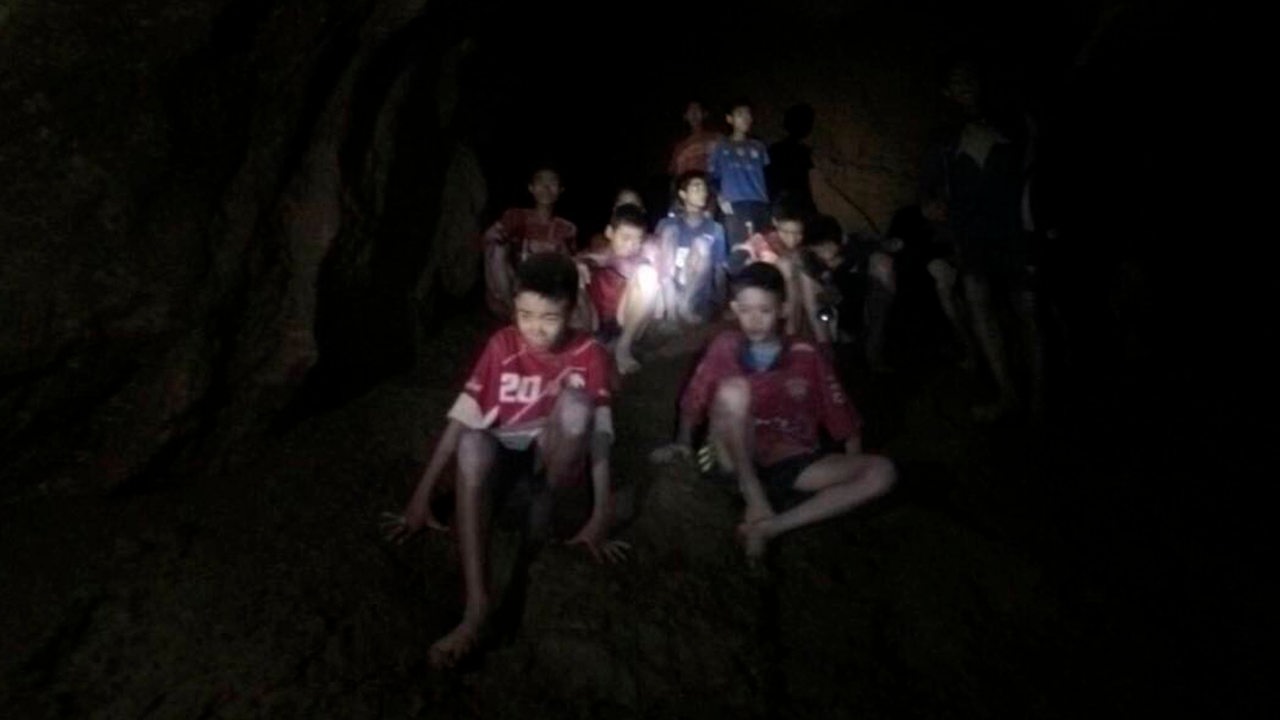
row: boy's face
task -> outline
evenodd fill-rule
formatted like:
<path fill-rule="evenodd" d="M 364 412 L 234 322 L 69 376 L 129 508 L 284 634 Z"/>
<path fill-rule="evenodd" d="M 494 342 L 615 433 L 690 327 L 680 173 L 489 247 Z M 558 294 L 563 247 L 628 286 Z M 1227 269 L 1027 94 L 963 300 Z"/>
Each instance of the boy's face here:
<path fill-rule="evenodd" d="M 750 131 L 753 121 L 752 111 L 749 107 L 741 106 L 743 107 L 734 108 L 730 114 L 726 116 L 726 121 L 736 133 L 746 134 Z"/>
<path fill-rule="evenodd" d="M 522 291 L 516 295 L 514 303 L 515 323 L 522 337 L 534 350 L 548 350 L 558 343 L 566 329 L 569 311 L 569 302 L 561 300 L 553 300 L 532 291 Z"/>
<path fill-rule="evenodd" d="M 781 303 L 774 293 L 760 288 L 748 287 L 738 291 L 730 305 L 738 321 L 739 327 L 750 341 L 756 342 L 769 340 L 777 336 L 777 325 Z"/>
<path fill-rule="evenodd" d="M 837 268 L 842 261 L 840 249 L 840 245 L 832 241 L 819 243 L 811 247 L 811 251 L 827 268 Z"/>
<path fill-rule="evenodd" d="M 972 71 L 962 68 L 958 68 L 951 71 L 948 80 L 947 86 L 944 91 L 944 95 L 958 104 L 964 112 L 971 115 L 977 114 L 978 106 L 979 85 Z"/>
<path fill-rule="evenodd" d="M 641 249 L 645 234 L 644 230 L 627 223 L 623 223 L 615 227 L 611 226 L 606 227 L 606 236 L 610 242 L 611 251 L 615 256 L 627 258 L 637 255 Z"/>
<path fill-rule="evenodd" d="M 679 191 L 678 194 L 685 208 L 689 210 L 702 210 L 706 208 L 708 197 L 708 188 L 706 182 L 700 178 L 696 178 L 689 181 L 684 189 Z"/>
<path fill-rule="evenodd" d="M 775 220 L 775 228 L 780 239 L 787 248 L 793 250 L 799 246 L 803 239 L 804 228 L 803 223 L 797 220 Z"/>
<path fill-rule="evenodd" d="M 705 120 L 705 114 L 704 110 L 700 104 L 696 102 L 690 102 L 687 107 L 684 117 L 687 124 L 693 129 L 701 128 Z"/>
<path fill-rule="evenodd" d="M 541 170 L 534 175 L 528 188 L 536 203 L 540 206 L 550 206 L 556 202 L 562 190 L 558 174 L 550 170 Z"/>

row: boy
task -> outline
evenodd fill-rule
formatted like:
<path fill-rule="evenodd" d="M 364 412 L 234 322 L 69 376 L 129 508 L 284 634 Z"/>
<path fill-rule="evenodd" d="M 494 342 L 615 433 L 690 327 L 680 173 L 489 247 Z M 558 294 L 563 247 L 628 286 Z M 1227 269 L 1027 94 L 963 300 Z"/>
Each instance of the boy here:
<path fill-rule="evenodd" d="M 765 177 L 765 168 L 769 163 L 767 148 L 762 142 L 748 136 L 754 121 L 750 102 L 744 99 L 733 102 L 725 119 L 732 129 L 731 137 L 715 144 L 708 162 L 708 173 L 718 184 L 717 191 L 721 208 L 725 215 L 725 224 L 728 241 L 731 245 L 743 242 L 751 233 L 751 229 L 759 231 L 768 220 L 769 206 Z"/>
<path fill-rule="evenodd" d="M 635 205 L 644 210 L 644 203 L 639 193 L 631 188 L 624 187 L 616 194 L 612 207 L 613 211 L 623 205 Z M 586 252 L 594 254 L 607 253 L 610 246 L 609 238 L 603 233 L 594 234 L 587 245 Z"/>
<path fill-rule="evenodd" d="M 672 452 L 689 456 L 694 428 L 710 415 L 710 441 L 722 468 L 734 473 L 747 507 L 737 531 L 750 561 L 760 559 L 770 539 L 788 531 L 842 514 L 890 490 L 895 480 L 895 470 L 889 459 L 861 452 L 861 421 L 826 360 L 812 345 L 780 333 L 778 319 L 786 298 L 783 278 L 775 266 L 754 262 L 732 279 L 730 304 L 740 329 L 724 331 L 712 341 L 682 396 L 678 436 Z M 778 514 L 773 505 L 794 490 L 809 497 Z M 833 441 L 844 444 L 844 452 L 826 452 L 821 446 L 819 431 L 823 428 Z"/>
<path fill-rule="evenodd" d="M 473 649 L 490 610 L 485 567 L 484 497 L 492 484 L 519 476 L 543 478 L 549 488 L 563 487 L 581 479 L 589 458 L 593 501 L 592 514 L 570 543 L 585 545 L 596 558 L 616 559 L 618 547 L 605 545 L 610 503 L 610 447 L 613 437 L 610 403 L 609 360 L 603 348 L 592 337 L 569 330 L 567 322 L 578 294 L 578 269 L 571 259 L 555 252 L 531 255 L 519 268 L 514 295 L 514 323 L 494 333 L 447 417 L 450 422 L 402 516 L 388 515 L 384 525 L 388 538 L 400 542 L 423 528 L 446 529 L 431 513 L 430 502 L 440 476 L 451 459 L 457 456 L 456 519 L 465 590 L 465 609 L 462 623 L 431 646 L 429 653 L 433 666 L 451 666 Z M 544 506 L 548 491 L 538 487 Z"/>
<path fill-rule="evenodd" d="M 625 204 L 615 208 L 605 234 L 609 242 L 608 251 L 601 253 L 586 253 L 579 257 L 592 317 L 590 325 L 600 340 L 613 346 L 618 370 L 623 374 L 633 373 L 640 367 L 632 352 L 634 343 L 660 308 L 661 294 L 657 271 L 642 251 L 647 232 L 647 221 L 643 210 L 639 205 Z"/>
<path fill-rule="evenodd" d="M 705 173 L 694 170 L 683 173 L 677 180 L 678 207 L 682 216 L 662 219 L 657 228 L 659 266 L 662 288 L 664 314 L 668 319 L 697 324 L 711 316 L 720 273 L 726 259 L 726 241 L 723 227 L 707 214 L 709 187 Z"/>
<path fill-rule="evenodd" d="M 699 101 L 694 100 L 687 103 L 684 119 L 691 132 L 675 146 L 668 168 L 671 175 L 676 178 L 690 171 L 707 172 L 709 155 L 716 142 L 721 139 L 719 133 L 704 129 L 706 114 L 702 105 Z"/>
<path fill-rule="evenodd" d="M 772 229 L 763 228 L 732 248 L 728 262 L 730 273 L 735 272 L 751 262 L 764 262 L 777 266 L 785 280 L 787 296 L 794 298 L 794 302 L 785 307 L 784 326 L 787 333 L 797 335 L 806 333 L 804 297 L 801 274 L 802 257 L 799 249 L 803 241 L 805 228 L 800 212 L 786 205 L 779 205 L 773 209 Z"/>
<path fill-rule="evenodd" d="M 577 229 L 574 224 L 554 215 L 554 206 L 563 190 L 558 173 L 551 168 L 541 168 L 534 173 L 528 188 L 535 201 L 534 209 L 510 208 L 484 234 L 485 259 L 486 299 L 492 311 L 503 318 L 511 315 L 516 268 L 529 255 L 540 252 L 554 252 L 570 254 L 576 241 Z"/>

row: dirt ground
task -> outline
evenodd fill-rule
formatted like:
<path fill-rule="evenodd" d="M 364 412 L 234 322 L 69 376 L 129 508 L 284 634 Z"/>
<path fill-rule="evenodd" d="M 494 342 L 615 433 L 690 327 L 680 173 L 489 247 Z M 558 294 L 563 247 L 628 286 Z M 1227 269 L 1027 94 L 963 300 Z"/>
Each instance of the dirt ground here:
<path fill-rule="evenodd" d="M 848 373 L 849 388 L 869 422 L 868 443 L 896 459 L 902 480 L 893 495 L 846 518 L 787 536 L 776 544 L 764 574 L 749 573 L 731 536 L 738 500 L 677 467 L 651 467 L 646 454 L 670 436 L 679 384 L 693 356 L 673 341 L 626 382 L 617 405 L 616 475 L 638 512 L 620 534 L 635 545 L 632 559 L 621 566 L 595 566 L 585 553 L 554 544 L 526 554 L 512 525 L 496 524 L 492 569 L 504 603 L 493 639 L 481 654 L 456 672 L 429 671 L 425 649 L 459 618 L 461 593 L 453 539 L 437 534 L 393 548 L 379 538 L 378 514 L 401 507 L 481 338 L 482 319 L 464 314 L 440 329 L 416 370 L 283 430 L 256 460 L 225 476 L 155 486 L 127 497 L 34 501 L 1 508 L 0 715 L 11 718 L 147 718 L 758 717 L 806 718 L 1087 717 L 1106 711 L 1191 711 L 1198 688 L 1173 682 L 1196 638 L 1218 630 L 1186 624 L 1165 600 L 1188 580 L 1177 559 L 1182 540 L 1158 518 L 1135 524 L 1143 506 L 1133 468 L 1098 444 L 1081 454 L 1079 425 L 1064 417 L 1038 427 L 1020 421 L 982 428 L 966 415 L 981 385 L 945 361 L 910 363 L 891 376 Z"/>

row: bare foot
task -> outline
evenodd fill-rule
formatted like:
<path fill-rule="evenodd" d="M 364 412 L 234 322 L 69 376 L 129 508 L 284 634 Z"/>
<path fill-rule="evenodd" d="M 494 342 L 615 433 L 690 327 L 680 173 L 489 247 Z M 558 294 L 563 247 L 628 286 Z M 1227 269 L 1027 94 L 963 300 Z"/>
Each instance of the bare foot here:
<path fill-rule="evenodd" d="M 429 661 L 432 667 L 437 669 L 452 668 L 472 651 L 477 644 L 482 622 L 464 619 L 461 623 L 445 636 L 435 642 L 428 651 Z"/>

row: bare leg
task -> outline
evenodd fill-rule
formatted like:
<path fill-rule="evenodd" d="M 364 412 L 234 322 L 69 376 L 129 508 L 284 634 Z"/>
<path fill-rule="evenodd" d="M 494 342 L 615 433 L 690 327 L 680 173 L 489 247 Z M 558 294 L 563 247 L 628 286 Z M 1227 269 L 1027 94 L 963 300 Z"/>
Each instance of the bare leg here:
<path fill-rule="evenodd" d="M 795 265 L 788 259 L 780 258 L 774 263 L 784 277 L 786 300 L 783 305 L 783 317 L 785 332 L 793 335 L 800 334 L 803 328 L 804 317 L 803 296 L 801 291 L 797 286 L 796 271 Z"/>
<path fill-rule="evenodd" d="M 635 340 L 643 331 L 655 314 L 659 306 L 661 292 L 656 271 L 650 266 L 645 265 L 640 267 L 635 276 L 629 282 L 619 305 L 618 321 L 622 331 L 615 350 L 615 355 L 619 371 L 625 375 L 640 368 L 632 353 L 632 346 Z"/>
<path fill-rule="evenodd" d="M 547 487 L 536 489 L 531 509 L 530 528 L 533 538 L 544 539 L 550 528 L 551 513 L 554 502 L 551 490 L 573 483 L 581 474 L 588 451 L 592 426 L 593 406 L 585 392 L 574 389 L 562 391 L 547 421 L 546 428 L 538 439 L 539 460 L 546 473 Z"/>
<path fill-rule="evenodd" d="M 815 493 L 812 497 L 782 513 L 746 526 L 743 530 L 747 554 L 753 558 L 762 555 L 769 540 L 785 532 L 843 514 L 864 503 L 887 492 L 896 481 L 896 471 L 891 461 L 881 456 L 862 454 L 857 455 L 833 454 L 819 460 L 804 470 L 796 481 L 796 489 Z"/>
<path fill-rule="evenodd" d="M 548 418 L 546 428 L 540 436 L 538 443 L 542 463 L 545 468 L 549 485 L 557 486 L 573 482 L 581 471 L 588 452 L 593 422 L 594 409 L 588 395 L 580 389 L 568 389 L 561 392 Z"/>
<path fill-rule="evenodd" d="M 872 370 L 881 371 L 888 369 L 884 356 L 884 351 L 888 319 L 896 293 L 896 279 L 892 257 L 883 253 L 873 253 L 869 260 L 869 281 L 867 304 L 866 302 L 868 327 L 866 349 L 867 360 Z"/>
<path fill-rule="evenodd" d="M 956 268 L 946 260 L 939 258 L 928 263 L 927 270 L 935 281 L 935 287 L 941 307 L 951 326 L 954 338 L 960 343 L 962 355 L 961 365 L 966 368 L 972 367 L 973 359 L 973 350 L 969 331 L 963 319 L 955 296 L 958 274 Z"/>
<path fill-rule="evenodd" d="M 711 422 L 710 433 L 718 451 L 722 452 L 738 478 L 740 490 L 747 505 L 743 522 L 751 523 L 773 515 L 772 511 L 755 470 L 753 455 L 753 422 L 751 414 L 750 386 L 744 377 L 736 377 L 723 380 L 717 389 L 711 410 Z"/>
<path fill-rule="evenodd" d="M 1017 403 L 1016 391 L 1006 361 L 1004 344 L 991 302 L 990 287 L 985 279 L 967 275 L 964 280 L 967 299 L 972 316 L 975 334 L 997 385 L 999 396 L 994 404 L 974 408 L 975 416 L 981 420 L 993 420 L 1013 409 Z"/>
<path fill-rule="evenodd" d="M 460 437 L 457 454 L 458 478 L 456 492 L 456 519 L 465 591 L 465 606 L 463 621 L 449 633 L 432 645 L 429 651 L 431 665 L 438 667 L 451 667 L 474 648 L 480 631 L 487 617 L 490 605 L 485 574 L 485 541 L 486 537 L 484 512 L 485 484 L 497 454 L 497 441 L 485 431 L 465 430 Z"/>
<path fill-rule="evenodd" d="M 1030 380 L 1030 410 L 1032 417 L 1038 420 L 1042 417 L 1044 407 L 1044 360 L 1043 343 L 1039 324 L 1037 294 L 1031 290 L 1023 290 L 1014 294 L 1013 303 L 1021 325 L 1027 357 Z"/>

